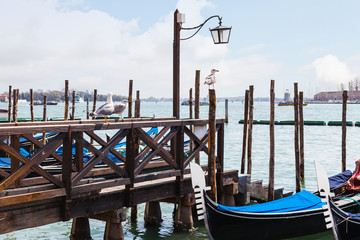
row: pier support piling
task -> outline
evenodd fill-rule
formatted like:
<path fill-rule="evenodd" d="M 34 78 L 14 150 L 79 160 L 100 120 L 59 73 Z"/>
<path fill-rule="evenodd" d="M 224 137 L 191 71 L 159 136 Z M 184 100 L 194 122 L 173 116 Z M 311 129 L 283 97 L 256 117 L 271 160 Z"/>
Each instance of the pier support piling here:
<path fill-rule="evenodd" d="M 175 213 L 174 220 L 174 225 L 175 229 L 182 231 L 192 231 L 194 230 L 193 223 L 192 210 L 192 206 L 195 202 L 195 200 L 192 194 L 185 194 L 184 197 L 180 198 L 179 201 L 178 206 Z"/>
<path fill-rule="evenodd" d="M 145 213 L 144 217 L 145 225 L 148 226 L 159 226 L 162 221 L 162 216 L 161 212 L 160 203 L 157 201 L 150 201 L 152 202 L 147 202 L 145 208 Z"/>
<path fill-rule="evenodd" d="M 72 227 L 71 231 L 70 240 L 91 240 L 90 229 L 89 219 L 85 217 L 81 217 L 77 218 L 74 218 L 72 223 Z"/>

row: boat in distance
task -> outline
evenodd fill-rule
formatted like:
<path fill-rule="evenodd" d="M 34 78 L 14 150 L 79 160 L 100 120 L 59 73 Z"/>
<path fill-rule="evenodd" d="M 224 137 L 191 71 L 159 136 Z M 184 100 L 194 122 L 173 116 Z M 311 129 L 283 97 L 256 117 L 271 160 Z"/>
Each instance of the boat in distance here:
<path fill-rule="evenodd" d="M 296 237 L 322 232 L 327 230 L 326 225 L 323 219 L 323 203 L 318 196 L 305 190 L 291 196 L 269 202 L 249 206 L 235 207 L 224 206 L 211 200 L 206 191 L 210 187 L 206 187 L 204 174 L 200 166 L 194 163 L 190 163 L 192 185 L 194 189 L 199 220 L 204 219 L 206 229 L 210 239 L 255 239 L 259 240 L 266 239 L 280 239 Z M 352 208 L 357 203 L 346 203 L 341 208 Z"/>
<path fill-rule="evenodd" d="M 278 106 L 294 106 L 294 102 L 290 101 L 282 101 L 278 103 Z M 303 106 L 307 106 L 308 104 L 307 103 L 303 103 Z"/>

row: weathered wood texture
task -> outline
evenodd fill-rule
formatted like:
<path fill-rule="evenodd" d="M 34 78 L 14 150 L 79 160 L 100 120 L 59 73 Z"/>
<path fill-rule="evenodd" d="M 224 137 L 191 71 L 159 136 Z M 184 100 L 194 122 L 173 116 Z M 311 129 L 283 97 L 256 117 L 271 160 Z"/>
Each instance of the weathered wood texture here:
<path fill-rule="evenodd" d="M 346 169 L 346 120 L 347 102 L 347 98 L 348 98 L 346 89 L 343 92 L 343 96 L 342 113 L 342 171 L 345 171 Z"/>
<path fill-rule="evenodd" d="M 68 120 L 69 110 L 69 80 L 65 80 L 65 103 L 64 116 L 64 120 Z"/>
<path fill-rule="evenodd" d="M 271 79 L 270 92 L 270 122 L 269 126 L 270 144 L 270 148 L 269 169 L 269 175 L 268 196 L 268 200 L 270 201 L 274 200 L 274 187 L 275 167 L 275 131 L 274 127 L 275 115 L 275 94 L 274 90 L 275 86 L 275 81 Z"/>
<path fill-rule="evenodd" d="M 300 192 L 301 191 L 300 180 L 300 164 L 299 145 L 299 108 L 298 103 L 299 105 L 298 96 L 298 83 L 294 83 L 294 124 L 295 128 L 294 133 L 294 138 L 295 158 L 295 171 L 296 177 L 295 175 L 296 181 L 296 192 Z"/>
<path fill-rule="evenodd" d="M 305 178 L 305 168 L 304 149 L 304 125 L 303 106 L 303 93 L 301 90 L 299 93 L 299 142 L 300 140 L 299 149 L 299 155 L 300 159 L 299 163 L 300 179 L 303 181 Z"/>
<path fill-rule="evenodd" d="M 249 113 L 249 107 L 248 109 L 249 103 L 249 90 L 246 90 L 245 93 L 244 113 L 244 117 L 243 132 L 243 144 L 242 149 L 241 168 L 241 174 L 245 174 L 246 156 L 247 136 L 248 119 Z"/>
<path fill-rule="evenodd" d="M 251 174 L 252 170 L 252 136 L 253 118 L 253 108 L 254 110 L 253 101 L 253 95 L 254 87 L 252 84 L 249 89 L 249 114 L 248 133 L 247 152 L 247 174 Z"/>
<path fill-rule="evenodd" d="M 132 118 L 133 116 L 132 110 L 133 102 L 133 80 L 129 80 L 129 89 L 128 104 L 128 118 Z"/>
<path fill-rule="evenodd" d="M 22 224 L 6 225 L 6 229 L 0 227 L 0 234 L 16 230 L 45 224 L 77 217 L 86 217 L 100 212 L 134 206 L 140 203 L 181 196 L 192 191 L 188 174 L 189 170 L 187 166 L 201 151 L 208 154 L 212 148 L 212 169 L 216 169 L 217 175 L 212 178 L 219 181 L 216 187 L 222 188 L 223 184 L 230 184 L 237 181 L 236 174 L 229 176 L 224 170 L 224 119 L 213 119 L 213 129 L 201 137 L 196 136 L 190 129 L 192 125 L 206 125 L 210 121 L 201 119 L 177 120 L 172 118 L 152 119 L 134 119 L 121 122 L 114 121 L 106 127 L 102 121 L 64 121 L 53 124 L 46 122 L 33 122 L 29 125 L 8 123 L 0 126 L 0 138 L 5 140 L 8 136 L 12 136 L 11 147 L 0 140 L 0 149 L 14 159 L 11 175 L 1 169 L 0 194 L 0 215 L 12 224 L 14 218 Z M 19 153 L 17 145 L 19 136 L 24 137 L 34 144 L 36 152 L 28 158 Z M 33 134 L 43 132 L 60 132 L 56 136 L 44 143 L 34 138 Z M 58 174 L 52 174 L 44 163 L 50 156 L 57 163 Z M 107 143 L 99 135 L 98 130 L 105 129 L 117 130 Z M 114 148 L 126 138 L 128 142 L 125 157 Z M 185 136 L 194 142 L 194 148 L 185 155 L 184 142 Z M 160 132 L 154 137 L 149 136 L 143 128 L 158 127 Z M 176 137 L 177 149 L 175 154 L 168 151 L 168 144 Z M 211 133 L 218 134 L 218 138 L 213 147 L 207 147 Z M 84 148 L 93 154 L 86 162 L 82 162 Z M 135 148 L 136 138 L 146 146 L 138 153 Z M 108 158 L 110 153 L 122 163 L 117 164 Z M 54 151 L 62 144 L 64 153 L 60 155 Z M 42 217 L 42 221 L 34 222 L 28 221 L 32 217 Z M 90 142 L 89 137 L 100 145 L 97 149 Z M 24 213 L 25 222 L 20 219 L 19 213 Z M 75 142 L 75 154 L 72 154 L 73 150 L 72 142 Z M 43 207 L 48 208 L 48 216 Z M 146 173 L 149 168 L 154 172 Z M 214 151 L 217 142 L 217 152 Z"/>

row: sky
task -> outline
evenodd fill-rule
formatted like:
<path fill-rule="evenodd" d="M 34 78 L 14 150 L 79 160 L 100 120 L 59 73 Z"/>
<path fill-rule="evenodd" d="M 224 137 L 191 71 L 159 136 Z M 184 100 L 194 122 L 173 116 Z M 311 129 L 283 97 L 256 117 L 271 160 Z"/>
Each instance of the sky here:
<path fill-rule="evenodd" d="M 194 87 L 196 70 L 201 70 L 201 95 L 206 96 L 208 87 L 202 83 L 213 67 L 217 69 L 215 89 L 217 97 L 228 97 L 243 96 L 249 85 L 254 85 L 254 96 L 259 97 L 269 97 L 270 79 L 275 80 L 275 97 L 282 97 L 287 88 L 292 94 L 294 81 L 299 84 L 299 90 L 304 92 L 305 97 L 311 97 L 319 91 L 339 90 L 341 82 L 347 87 L 349 82 L 360 76 L 360 53 L 359 49 L 358 12 L 360 8 L 360 1 L 310 0 L 295 1 L 281 0 L 259 0 L 255 1 L 241 0 L 132 0 L 0 0 L 0 83 L 0 92 L 7 92 L 9 84 L 21 91 L 36 90 L 64 90 L 65 80 L 69 80 L 71 89 L 82 91 L 97 89 L 100 94 L 111 92 L 118 95 L 127 95 L 129 80 L 134 80 L 134 91 L 139 90 L 141 97 L 172 97 L 172 72 L 173 14 L 176 9 L 185 14 L 184 28 L 197 26 L 213 15 L 220 15 L 224 26 L 232 27 L 229 45 L 214 45 L 208 28 L 217 27 L 218 22 L 215 18 L 207 22 L 197 35 L 180 43 L 180 97 L 188 97 L 189 89 Z M 192 35 L 191 31 L 181 30 L 181 38 Z"/>

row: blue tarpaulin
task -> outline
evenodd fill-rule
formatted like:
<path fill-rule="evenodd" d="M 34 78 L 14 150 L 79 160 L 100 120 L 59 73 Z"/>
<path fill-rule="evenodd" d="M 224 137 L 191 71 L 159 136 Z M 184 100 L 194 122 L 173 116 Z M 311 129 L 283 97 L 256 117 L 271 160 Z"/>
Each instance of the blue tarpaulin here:
<path fill-rule="evenodd" d="M 308 210 L 321 208 L 325 203 L 322 203 L 320 197 L 317 196 L 305 190 L 288 197 L 276 200 L 269 202 L 247 206 L 234 207 L 226 206 L 218 204 L 218 209 L 224 211 L 237 211 L 255 213 L 275 213 L 288 212 Z"/>
<path fill-rule="evenodd" d="M 346 184 L 347 180 L 352 176 L 353 173 L 351 172 L 353 171 L 347 170 L 343 172 L 333 176 L 329 177 L 330 190 L 341 186 L 345 184 Z"/>

